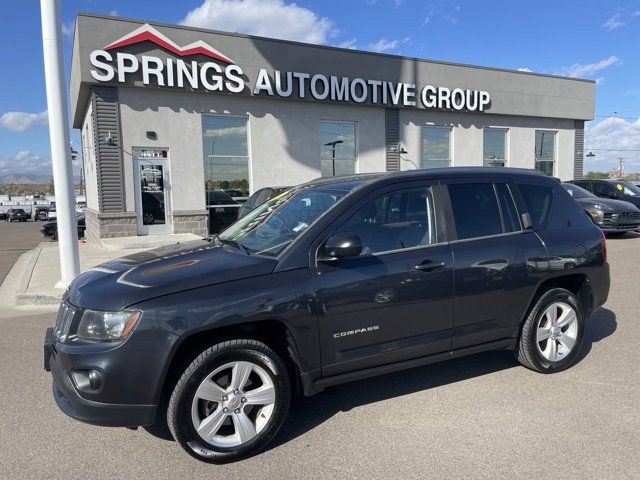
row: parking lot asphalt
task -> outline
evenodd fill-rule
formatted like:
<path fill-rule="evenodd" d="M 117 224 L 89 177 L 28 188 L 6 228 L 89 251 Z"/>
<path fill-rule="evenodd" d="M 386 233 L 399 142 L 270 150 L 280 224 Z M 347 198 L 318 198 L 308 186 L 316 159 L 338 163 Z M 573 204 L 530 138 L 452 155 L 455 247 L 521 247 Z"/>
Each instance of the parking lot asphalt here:
<path fill-rule="evenodd" d="M 2 283 L 17 259 L 23 253 L 32 249 L 45 239 L 39 231 L 42 226 L 42 222 L 36 222 L 32 221 L 24 222 L 12 222 L 10 223 L 0 220 L 0 284 Z"/>
<path fill-rule="evenodd" d="M 53 323 L 53 314 L 0 319 L 0 446 L 0 476 L 7 479 L 222 478 L 295 478 L 402 478 L 511 479 L 518 478 L 623 479 L 640 478 L 640 364 L 638 350 L 640 339 L 638 272 L 640 264 L 640 235 L 633 234 L 626 238 L 608 240 L 612 287 L 608 303 L 588 319 L 580 363 L 568 371 L 552 375 L 540 375 L 518 365 L 510 352 L 491 352 L 334 387 L 312 398 L 297 398 L 285 426 L 267 452 L 238 463 L 220 466 L 201 463 L 185 454 L 175 442 L 158 438 L 145 431 L 94 427 L 71 420 L 58 410 L 51 396 L 50 375 L 42 370 L 42 342 L 45 327 Z"/>

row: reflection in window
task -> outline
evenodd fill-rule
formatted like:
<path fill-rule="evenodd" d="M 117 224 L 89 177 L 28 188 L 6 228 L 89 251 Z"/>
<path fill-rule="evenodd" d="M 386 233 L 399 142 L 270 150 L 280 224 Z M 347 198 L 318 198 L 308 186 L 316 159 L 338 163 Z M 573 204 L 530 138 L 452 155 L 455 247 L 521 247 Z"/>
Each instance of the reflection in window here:
<path fill-rule="evenodd" d="M 422 130 L 422 168 L 427 168 L 446 167 L 450 165 L 450 127 L 424 127 Z"/>
<path fill-rule="evenodd" d="M 501 167 L 505 167 L 505 160 L 506 130 L 502 129 L 493 129 L 485 128 L 483 131 L 483 166 Z"/>
<path fill-rule="evenodd" d="M 249 193 L 247 119 L 242 117 L 203 115 L 202 120 L 203 148 L 206 199 L 213 198 L 212 191 L 237 190 L 247 197 Z"/>
<path fill-rule="evenodd" d="M 535 131 L 535 169 L 540 171 L 552 177 L 554 173 L 555 149 L 555 144 L 556 132 L 546 131 Z"/>
<path fill-rule="evenodd" d="M 355 174 L 355 165 L 357 157 L 356 140 L 356 124 L 352 122 L 322 121 L 320 125 L 321 155 L 321 176 L 325 177 L 330 176 Z"/>
<path fill-rule="evenodd" d="M 357 211 L 338 228 L 336 232 L 349 232 L 355 234 L 361 239 L 363 247 L 363 255 L 416 247 L 436 243 L 435 211 L 431 187 L 410 189 L 400 190 L 382 195 L 366 204 Z"/>

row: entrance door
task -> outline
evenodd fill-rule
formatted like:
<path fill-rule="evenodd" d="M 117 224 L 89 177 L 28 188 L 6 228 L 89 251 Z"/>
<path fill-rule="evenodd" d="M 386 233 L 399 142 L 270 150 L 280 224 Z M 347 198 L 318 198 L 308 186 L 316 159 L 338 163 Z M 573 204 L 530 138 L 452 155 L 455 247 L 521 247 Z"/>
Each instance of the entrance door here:
<path fill-rule="evenodd" d="M 170 189 L 168 153 L 167 149 L 147 148 L 135 148 L 134 168 L 136 191 L 137 229 L 139 235 L 171 233 L 170 216 Z"/>

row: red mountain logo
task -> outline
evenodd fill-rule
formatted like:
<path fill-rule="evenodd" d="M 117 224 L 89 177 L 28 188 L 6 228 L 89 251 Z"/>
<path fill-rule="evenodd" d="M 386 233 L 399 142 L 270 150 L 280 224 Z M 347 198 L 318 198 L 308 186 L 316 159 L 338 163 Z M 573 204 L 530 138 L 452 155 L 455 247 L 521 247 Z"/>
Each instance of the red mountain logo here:
<path fill-rule="evenodd" d="M 150 25 L 146 24 L 106 46 L 103 50 L 109 50 L 124 46 L 147 41 L 152 42 L 177 55 L 182 56 L 197 54 L 201 54 L 233 65 L 234 61 L 203 41 L 199 40 L 183 47 L 181 47 L 164 35 Z"/>

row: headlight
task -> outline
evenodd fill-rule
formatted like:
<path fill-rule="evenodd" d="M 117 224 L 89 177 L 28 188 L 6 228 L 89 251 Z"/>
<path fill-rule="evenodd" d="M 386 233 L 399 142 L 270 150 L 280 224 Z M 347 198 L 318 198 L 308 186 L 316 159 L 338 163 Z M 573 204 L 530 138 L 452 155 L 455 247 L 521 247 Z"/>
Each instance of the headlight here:
<path fill-rule="evenodd" d="M 84 310 L 83 314 L 77 329 L 76 336 L 83 339 L 98 341 L 110 341 L 119 340 L 125 337 L 133 329 L 142 312 L 136 311 L 104 312 L 89 310 Z"/>
<path fill-rule="evenodd" d="M 588 207 L 587 211 L 594 221 L 596 223 L 602 223 L 604 219 L 604 213 L 603 211 L 595 208 L 599 206 L 590 206 L 592 207 Z"/>

